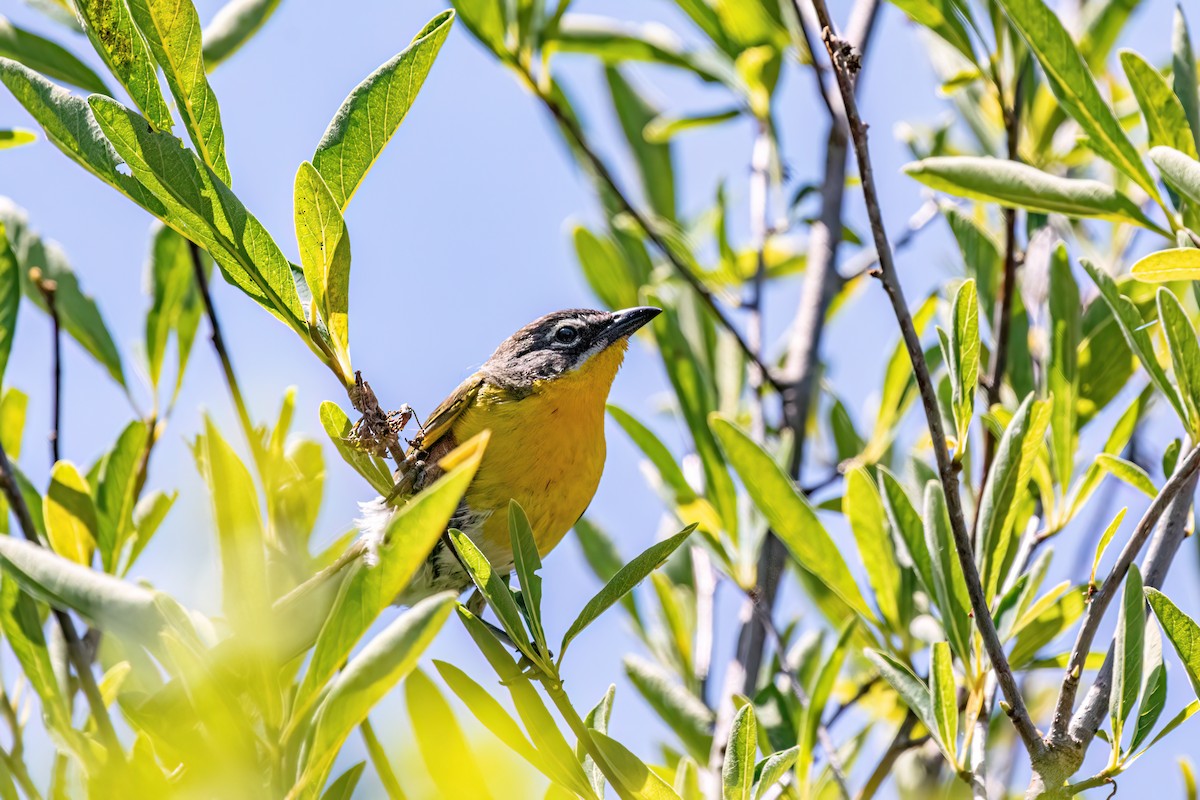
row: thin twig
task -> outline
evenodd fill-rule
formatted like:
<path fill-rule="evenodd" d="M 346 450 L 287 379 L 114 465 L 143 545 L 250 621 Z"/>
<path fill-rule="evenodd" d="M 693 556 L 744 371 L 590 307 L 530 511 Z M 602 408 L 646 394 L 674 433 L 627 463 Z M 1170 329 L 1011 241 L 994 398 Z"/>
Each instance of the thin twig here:
<path fill-rule="evenodd" d="M 891 773 L 896 760 L 909 749 L 924 741 L 924 738 L 918 739 L 909 738 L 917 720 L 915 715 L 909 710 L 888 747 L 862 789 L 856 797 L 856 800 L 870 800 L 876 793 L 886 779 Z"/>
<path fill-rule="evenodd" d="M 1147 509 L 1098 591 L 1093 596 L 1086 610 L 1069 657 L 1057 700 L 1053 719 L 1047 739 L 1052 747 L 1064 740 L 1071 725 L 1071 716 L 1085 662 L 1104 615 L 1131 565 L 1149 538 L 1160 518 L 1174 499 L 1187 486 L 1194 485 L 1194 479 L 1200 467 L 1200 445 L 1193 448 Z"/>
<path fill-rule="evenodd" d="M 621 189 L 609 168 L 596 152 L 576 121 L 551 94 L 540 86 L 526 64 L 513 64 L 515 68 L 586 160 L 592 171 L 611 193 L 621 210 L 633 220 L 659 252 L 664 256 L 678 275 L 685 281 L 724 328 L 729 331 L 748 360 L 761 371 L 767 384 L 777 391 L 782 391 L 782 387 L 767 364 L 763 362 L 748 341 L 744 338 L 710 290 L 668 242 L 647 214 L 637 209 Z"/>
<path fill-rule="evenodd" d="M 57 282 L 44 277 L 40 268 L 35 267 L 29 270 L 29 278 L 44 299 L 52 325 L 51 354 L 51 427 L 48 435 L 52 465 L 60 461 L 62 368 L 61 345 L 61 322 L 57 306 Z"/>
<path fill-rule="evenodd" d="M 1008 705 L 1006 710 L 1030 755 L 1041 753 L 1044 746 L 1039 733 L 1032 722 L 995 627 L 974 560 L 970 538 L 965 525 L 956 469 L 950 460 L 935 387 L 899 281 L 883 220 L 869 153 L 866 128 L 859 115 L 854 89 L 855 73 L 858 67 L 858 56 L 846 43 L 834 36 L 832 22 L 824 0 L 812 0 L 823 30 L 822 34 L 844 102 L 870 222 L 880 260 L 880 268 L 876 273 L 889 297 L 903 336 L 921 396 L 951 524 L 958 559 L 962 569 L 979 633 Z"/>
<path fill-rule="evenodd" d="M 52 607 L 52 612 L 62 633 L 68 655 L 89 705 L 100 736 L 112 756 L 123 760 L 123 751 L 91 669 L 91 663 L 71 617 L 66 611 Z M 28 508 L 16 482 L 15 473 L 4 449 L 0 445 L 0 487 L 17 519 L 20 529 L 27 540 L 36 545 L 43 547 Z"/>

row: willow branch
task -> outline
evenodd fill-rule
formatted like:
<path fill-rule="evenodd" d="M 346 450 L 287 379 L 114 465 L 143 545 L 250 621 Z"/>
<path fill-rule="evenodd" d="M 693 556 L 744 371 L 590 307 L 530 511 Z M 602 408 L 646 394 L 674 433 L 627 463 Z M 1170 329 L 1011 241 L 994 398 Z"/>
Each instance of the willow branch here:
<path fill-rule="evenodd" d="M 767 384 L 781 392 L 782 387 L 768 366 L 762 360 L 731 320 L 712 292 L 670 244 L 651 220 L 648 214 L 639 210 L 622 190 L 611 171 L 592 146 L 578 123 L 549 92 L 541 87 L 526 65 L 514 63 L 514 67 L 584 158 L 593 173 L 607 188 L 622 212 L 629 216 L 654 246 L 667 260 L 675 272 L 685 281 L 724 328 L 729 331 L 750 363 L 761 371 Z"/>
<path fill-rule="evenodd" d="M 56 464 L 60 459 L 62 370 L 61 343 L 61 322 L 56 303 L 57 286 L 56 281 L 44 277 L 41 269 L 34 267 L 29 272 L 30 280 L 38 290 L 44 300 L 52 325 L 51 352 L 51 425 L 48 437 L 52 464 Z"/>
<path fill-rule="evenodd" d="M 956 469 L 950 460 L 935 387 L 899 281 L 883 220 L 868 148 L 867 131 L 858 111 L 854 87 L 859 60 L 852 48 L 833 34 L 832 22 L 824 0 L 812 0 L 823 30 L 822 34 L 844 104 L 873 236 L 880 259 L 880 269 L 876 272 L 890 300 L 910 358 L 922 401 L 949 515 L 958 559 L 962 569 L 979 633 L 1008 705 L 1006 710 L 1030 755 L 1040 754 L 1044 746 L 1037 729 L 1032 722 L 995 627 L 974 560 L 970 538 L 965 525 Z"/>

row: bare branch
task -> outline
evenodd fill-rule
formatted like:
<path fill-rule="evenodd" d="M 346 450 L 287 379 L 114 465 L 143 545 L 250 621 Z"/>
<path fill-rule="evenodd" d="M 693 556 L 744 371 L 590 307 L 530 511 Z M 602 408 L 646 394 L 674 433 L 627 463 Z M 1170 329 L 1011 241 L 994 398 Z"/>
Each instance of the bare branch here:
<path fill-rule="evenodd" d="M 29 270 L 29 278 L 42 296 L 52 323 L 51 356 L 51 427 L 48 435 L 52 465 L 60 461 L 62 368 L 61 345 L 61 322 L 56 303 L 57 295 L 57 282 L 44 276 L 40 268 L 35 267 Z"/>
<path fill-rule="evenodd" d="M 893 307 L 912 365 L 921 396 L 951 523 L 959 563 L 962 568 L 980 636 L 1008 704 L 1007 712 L 1030 755 L 1040 754 L 1044 748 L 1040 735 L 1032 722 L 997 633 L 980 580 L 964 520 L 956 469 L 950 460 L 935 388 L 897 274 L 883 221 L 869 153 L 866 127 L 859 116 L 854 88 L 855 76 L 859 67 L 858 55 L 848 44 L 835 36 L 825 0 L 812 0 L 823 30 L 822 34 L 845 107 L 872 230 L 880 260 L 878 275 Z"/>

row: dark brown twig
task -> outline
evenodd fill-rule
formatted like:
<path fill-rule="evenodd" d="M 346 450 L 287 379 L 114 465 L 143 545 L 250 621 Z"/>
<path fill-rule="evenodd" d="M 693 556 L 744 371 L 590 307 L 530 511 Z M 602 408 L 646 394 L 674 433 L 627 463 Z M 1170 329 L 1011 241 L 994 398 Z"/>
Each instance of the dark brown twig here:
<path fill-rule="evenodd" d="M 51 357 L 51 427 L 48 435 L 52 465 L 60 461 L 61 413 L 62 364 L 61 347 L 61 323 L 57 306 L 57 282 L 44 276 L 40 268 L 35 267 L 29 270 L 30 279 L 43 298 L 52 324 Z"/>
<path fill-rule="evenodd" d="M 1030 755 L 1040 754 L 1044 746 L 1039 733 L 1032 722 L 995 627 L 974 560 L 970 537 L 966 528 L 959 490 L 957 472 L 949 456 L 935 387 L 899 281 L 883 220 L 868 148 L 867 129 L 858 112 L 854 88 L 859 59 L 852 47 L 834 35 L 831 19 L 824 0 L 812 0 L 823 30 L 822 34 L 844 104 L 873 235 L 880 260 L 879 278 L 889 298 L 902 333 L 922 400 L 954 537 L 957 556 L 962 569 L 979 633 L 1008 705 L 1006 710 Z"/>

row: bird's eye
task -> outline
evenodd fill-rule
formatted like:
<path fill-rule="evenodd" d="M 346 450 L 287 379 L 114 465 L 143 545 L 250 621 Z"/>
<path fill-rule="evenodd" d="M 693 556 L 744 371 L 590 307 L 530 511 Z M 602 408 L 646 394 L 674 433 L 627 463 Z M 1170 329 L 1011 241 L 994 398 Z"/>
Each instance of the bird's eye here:
<path fill-rule="evenodd" d="M 568 345 L 573 343 L 578 339 L 579 333 L 576 327 L 567 325 L 558 328 L 554 334 L 555 341 L 561 344 Z"/>

